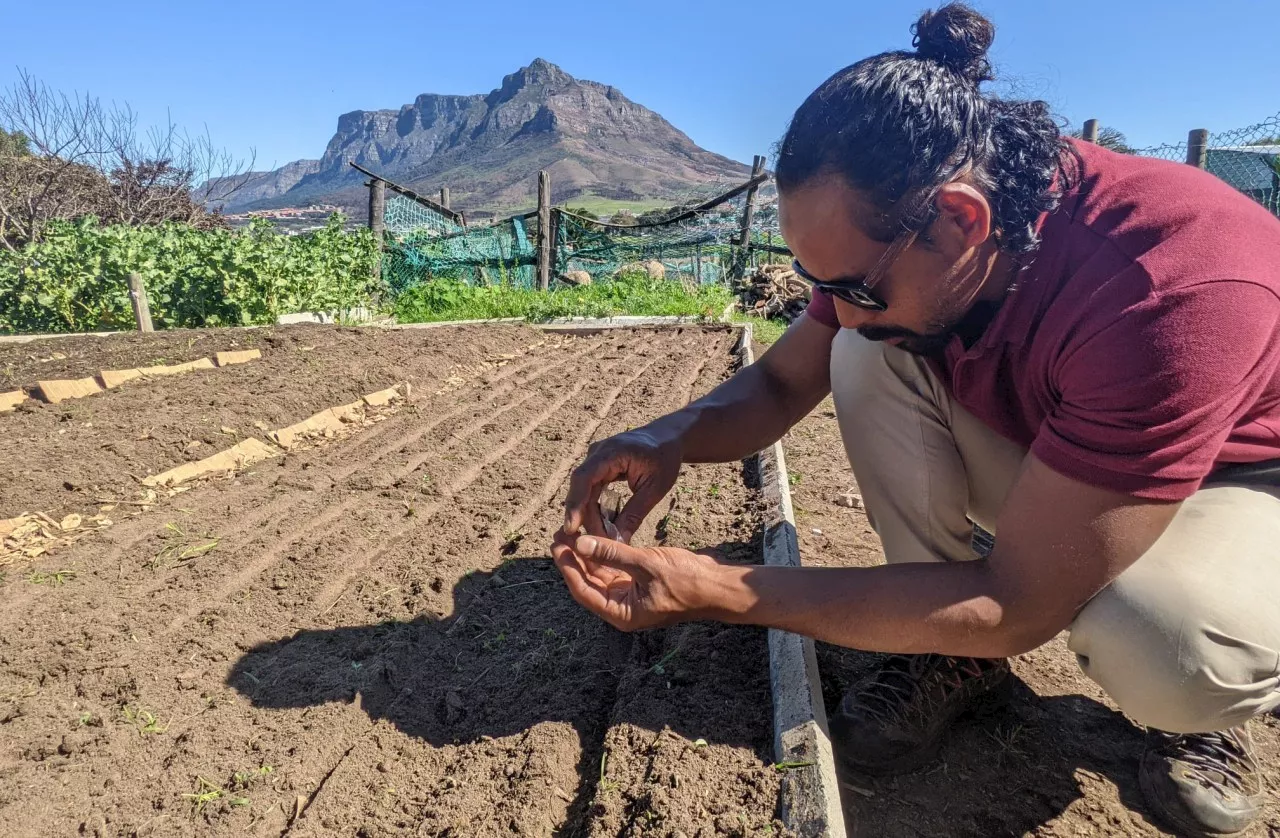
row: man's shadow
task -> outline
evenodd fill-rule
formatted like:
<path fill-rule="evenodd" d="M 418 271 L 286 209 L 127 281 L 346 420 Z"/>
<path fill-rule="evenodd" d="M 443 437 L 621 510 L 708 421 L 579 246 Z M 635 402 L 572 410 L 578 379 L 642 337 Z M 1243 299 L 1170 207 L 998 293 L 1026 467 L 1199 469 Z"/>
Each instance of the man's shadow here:
<path fill-rule="evenodd" d="M 949 734 L 935 763 L 896 778 L 878 778 L 841 770 L 843 802 L 852 835 L 894 838 L 924 835 L 963 838 L 1033 834 L 1077 803 L 1081 811 L 1081 824 L 1091 830 L 1100 826 L 1106 834 L 1135 834 L 1143 829 L 1130 819 L 1154 822 L 1137 786 L 1137 764 L 1143 747 L 1143 730 L 1118 712 L 1085 695 L 1038 696 L 1019 679 L 1010 706 L 985 718 L 966 718 Z M 824 697 L 829 713 L 837 707 L 844 690 L 882 657 L 820 645 L 819 658 L 827 676 Z M 1105 785 L 1114 785 L 1122 811 L 1097 791 Z"/>
<path fill-rule="evenodd" d="M 601 777 L 604 736 L 611 725 L 626 723 L 657 733 L 665 728 L 687 738 L 751 748 L 766 765 L 772 763 L 766 644 L 763 630 L 701 623 L 627 635 L 585 612 L 569 595 L 557 570 L 545 556 L 513 556 L 494 572 L 473 572 L 459 579 L 452 591 L 453 609 L 442 619 L 430 614 L 408 621 L 308 630 L 252 648 L 234 664 L 226 682 L 260 708 L 305 708 L 334 703 L 356 703 L 373 721 L 386 720 L 406 734 L 438 747 L 522 734 L 545 720 L 571 724 L 582 747 L 576 771 L 581 782 L 568 810 L 570 825 L 585 815 Z M 755 555 L 751 544 L 730 543 L 720 549 L 740 556 Z"/>

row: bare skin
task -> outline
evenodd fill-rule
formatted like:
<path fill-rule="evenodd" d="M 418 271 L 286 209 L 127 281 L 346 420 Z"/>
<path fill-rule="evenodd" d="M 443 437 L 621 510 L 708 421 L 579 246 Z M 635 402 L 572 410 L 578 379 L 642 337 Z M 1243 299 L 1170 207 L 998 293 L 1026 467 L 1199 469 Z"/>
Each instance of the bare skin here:
<path fill-rule="evenodd" d="M 736 461 L 774 442 L 830 392 L 829 359 L 834 330 L 803 317 L 760 360 L 690 406 L 596 446 L 570 480 L 565 527 L 552 546 L 553 556 L 574 599 L 619 629 L 635 630 L 695 619 L 713 619 L 785 629 L 839 645 L 874 651 L 1001 657 L 1033 650 L 1067 627 L 1081 607 L 1147 551 L 1168 526 L 1180 505 L 1144 500 L 1090 486 L 1059 474 L 1029 455 L 998 519 L 999 541 L 988 559 L 961 563 L 904 564 L 865 568 L 772 568 L 724 564 L 709 556 L 666 548 L 636 548 L 624 543 L 674 483 L 682 462 Z M 923 237 L 896 260 L 876 288 L 889 306 L 885 312 L 871 312 L 836 301 L 841 326 L 896 336 L 893 341 L 910 350 L 914 335 L 927 335 L 958 320 L 977 300 L 1001 301 L 1016 275 L 1016 265 L 995 246 L 990 207 L 981 192 L 965 182 L 946 185 L 936 200 L 936 216 Z M 888 246 L 862 233 L 868 205 L 840 179 L 826 179 L 780 197 L 783 234 L 808 273 L 831 282 L 865 277 Z M 605 539 L 595 504 L 602 489 L 614 480 L 626 480 L 635 493 L 618 520 L 622 540 Z"/>

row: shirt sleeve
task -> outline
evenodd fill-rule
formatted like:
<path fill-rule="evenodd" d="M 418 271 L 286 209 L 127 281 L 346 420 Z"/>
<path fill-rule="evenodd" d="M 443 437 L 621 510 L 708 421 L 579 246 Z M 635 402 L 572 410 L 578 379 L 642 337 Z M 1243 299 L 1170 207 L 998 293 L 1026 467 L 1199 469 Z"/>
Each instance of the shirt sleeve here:
<path fill-rule="evenodd" d="M 839 329 L 840 325 L 836 313 L 833 300 L 829 293 L 814 288 L 805 313 L 811 318 L 822 324 L 834 329 Z"/>
<path fill-rule="evenodd" d="M 1144 498 L 1177 501 L 1193 495 L 1215 464 L 1218 455 L 1233 429 L 1252 412 L 1280 367 L 1280 301 L 1271 290 L 1250 282 L 1213 281 L 1148 297 L 1098 329 L 1084 329 L 1070 339 L 1050 377 L 1060 396 L 1057 407 L 1045 418 L 1031 450 L 1053 470 L 1086 483 Z"/>

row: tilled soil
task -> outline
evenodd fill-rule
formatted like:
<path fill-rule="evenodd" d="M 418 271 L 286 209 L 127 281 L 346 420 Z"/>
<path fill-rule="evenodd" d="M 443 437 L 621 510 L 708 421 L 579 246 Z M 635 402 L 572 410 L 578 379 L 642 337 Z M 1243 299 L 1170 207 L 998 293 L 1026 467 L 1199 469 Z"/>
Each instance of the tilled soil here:
<path fill-rule="evenodd" d="M 1138 789 L 1136 773 L 1143 735 L 1077 666 L 1062 637 L 1012 662 L 1020 683 L 1012 708 L 991 719 L 965 724 L 952 734 L 935 764 L 892 780 L 845 774 L 842 792 L 851 835 L 890 838 L 925 836 L 1170 836 L 1153 822 Z M 830 398 L 791 431 L 784 441 L 802 556 L 807 564 L 870 566 L 884 561 L 879 541 L 862 511 L 839 506 L 838 498 L 856 488 L 844 451 Z M 1267 777 L 1268 807 L 1262 820 L 1242 835 L 1264 838 L 1280 835 L 1280 720 L 1270 716 L 1250 724 Z M 819 644 L 818 654 L 828 712 L 834 711 L 844 691 L 876 666 L 879 656 Z"/>
<path fill-rule="evenodd" d="M 28 566 L 0 568 L 0 835 L 774 835 L 778 778 L 772 763 L 767 661 L 763 631 L 698 623 L 634 636 L 613 631 L 572 602 L 546 556 L 567 474 L 592 442 L 676 407 L 720 382 L 732 370 L 733 333 L 714 329 L 639 331 L 568 339 L 513 326 L 401 332 L 312 328 L 207 333 L 197 356 L 252 343 L 265 352 L 254 364 L 133 385 L 66 405 L 29 407 L 0 418 L 0 426 L 25 440 L 0 452 L 1 516 L 35 508 L 54 516 L 137 491 L 136 476 L 208 454 L 239 437 L 262 434 L 255 420 L 274 428 L 402 380 L 413 385 L 412 401 L 373 427 L 198 486 Z M 761 515 L 742 465 L 690 468 L 640 541 L 716 550 L 735 560 L 756 561 Z M 103 345 L 117 368 L 151 360 L 115 350 L 105 343 L 40 342 L 2 351 L 64 353 L 65 375 L 95 371 Z M 71 405 L 93 414 L 61 419 Z"/>

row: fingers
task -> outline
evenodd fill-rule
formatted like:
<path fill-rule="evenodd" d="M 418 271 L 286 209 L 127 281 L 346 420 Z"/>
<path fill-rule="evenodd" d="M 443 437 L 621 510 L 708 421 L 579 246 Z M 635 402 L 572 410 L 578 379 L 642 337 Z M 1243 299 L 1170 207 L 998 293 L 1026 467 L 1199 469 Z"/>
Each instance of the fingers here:
<path fill-rule="evenodd" d="M 568 545 L 557 542 L 552 548 L 553 561 L 560 572 L 572 597 L 585 608 L 602 617 L 606 616 L 608 601 L 607 590 L 594 583 L 583 567 L 580 560 Z"/>
<path fill-rule="evenodd" d="M 597 459 L 594 453 L 576 469 L 571 476 L 565 502 L 566 510 L 564 532 L 574 534 L 584 525 L 589 531 L 604 532 L 600 519 L 598 504 L 601 490 L 619 476 L 619 464 L 615 458 Z"/>
<path fill-rule="evenodd" d="M 625 571 L 634 576 L 638 574 L 647 574 L 648 558 L 644 550 L 619 541 L 588 535 L 575 538 L 571 549 L 578 557 Z"/>
<path fill-rule="evenodd" d="M 631 538 L 640 527 L 644 520 L 665 495 L 666 491 L 649 480 L 645 480 L 637 487 L 635 492 L 622 508 L 614 523 L 619 533 L 619 540 L 629 543 Z"/>

